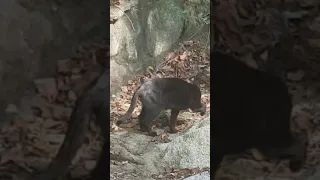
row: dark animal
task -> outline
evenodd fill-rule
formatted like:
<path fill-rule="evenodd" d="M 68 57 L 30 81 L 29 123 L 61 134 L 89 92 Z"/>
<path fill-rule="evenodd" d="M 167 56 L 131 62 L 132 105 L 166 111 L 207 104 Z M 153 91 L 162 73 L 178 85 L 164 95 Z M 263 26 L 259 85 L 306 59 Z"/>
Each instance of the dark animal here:
<path fill-rule="evenodd" d="M 201 103 L 201 93 L 199 88 L 195 85 L 178 78 L 153 78 L 145 81 L 135 92 L 131 100 L 131 104 L 128 110 L 123 117 L 118 120 L 117 124 L 126 123 L 130 117 L 137 103 L 138 97 L 139 97 L 142 103 L 142 110 L 139 116 L 139 122 L 141 131 L 145 131 L 151 136 L 156 136 L 157 134 L 152 129 L 155 120 L 161 111 L 167 109 L 171 109 L 171 116 L 169 122 L 170 131 L 173 133 L 177 132 L 175 128 L 176 124 L 177 116 L 181 110 L 185 110 L 189 108 L 194 112 L 199 112 L 204 116 L 206 109 L 205 105 Z"/>
<path fill-rule="evenodd" d="M 68 123 L 68 127 L 67 131 L 66 136 L 58 153 L 56 157 L 52 161 L 47 169 L 43 172 L 29 179 L 31 180 L 57 180 L 62 177 L 65 176 L 68 171 L 68 167 L 70 164 L 77 151 L 81 146 L 85 137 L 85 133 L 90 119 L 93 113 L 95 114 L 96 118 L 96 123 L 101 127 L 104 138 L 104 144 L 102 148 L 100 157 L 95 168 L 91 173 L 91 180 L 99 180 L 103 177 L 108 178 L 109 174 L 106 168 L 109 168 L 109 160 L 108 160 L 110 148 L 108 141 L 109 141 L 110 113 L 110 92 L 109 83 L 110 79 L 109 70 L 105 70 L 98 79 L 91 84 L 85 91 L 83 95 L 77 100 L 76 105 Z"/>
<path fill-rule="evenodd" d="M 256 148 L 267 157 L 272 158 L 289 158 L 289 166 L 292 171 L 297 171 L 302 167 L 305 160 L 306 152 L 306 140 L 305 136 L 301 135 L 295 138 L 290 129 L 290 123 L 292 107 L 291 99 L 286 84 L 279 78 L 258 70 L 249 67 L 231 56 L 218 52 L 211 52 L 211 81 L 212 85 L 211 102 L 211 147 L 211 167 L 215 173 L 219 167 L 224 155 L 242 152 L 250 148 Z"/>

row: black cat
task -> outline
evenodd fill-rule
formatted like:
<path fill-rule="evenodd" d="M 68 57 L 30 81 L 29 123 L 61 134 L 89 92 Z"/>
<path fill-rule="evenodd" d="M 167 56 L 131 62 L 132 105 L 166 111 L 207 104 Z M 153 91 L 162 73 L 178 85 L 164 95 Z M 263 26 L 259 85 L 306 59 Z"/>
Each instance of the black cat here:
<path fill-rule="evenodd" d="M 118 120 L 117 124 L 126 123 L 130 117 L 137 103 L 138 97 L 139 97 L 142 103 L 142 110 L 139 116 L 139 122 L 141 131 L 146 131 L 151 136 L 156 136 L 157 134 L 152 130 L 155 120 L 161 111 L 167 109 L 171 109 L 171 116 L 169 121 L 170 127 L 170 131 L 173 133 L 177 132 L 175 128 L 178 114 L 181 110 L 185 110 L 189 108 L 194 112 L 200 112 L 203 116 L 206 110 L 206 106 L 201 103 L 201 92 L 198 86 L 195 85 L 178 78 L 153 78 L 145 81 L 135 92 L 132 98 L 130 107 L 123 117 Z"/>

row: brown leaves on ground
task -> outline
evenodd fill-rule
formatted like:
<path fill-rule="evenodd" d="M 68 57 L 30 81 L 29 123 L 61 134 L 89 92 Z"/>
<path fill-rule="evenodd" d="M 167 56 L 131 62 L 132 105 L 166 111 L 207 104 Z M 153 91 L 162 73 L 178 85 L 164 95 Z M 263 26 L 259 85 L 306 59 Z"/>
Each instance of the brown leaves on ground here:
<path fill-rule="evenodd" d="M 164 57 L 164 61 L 156 67 L 152 67 L 153 71 L 158 74 L 162 77 L 177 77 L 185 80 L 189 82 L 195 82 L 199 85 L 203 95 L 203 101 L 206 102 L 207 106 L 210 107 L 210 62 L 207 50 L 207 48 L 205 48 L 198 42 L 190 41 L 186 41 L 181 43 L 179 48 L 169 53 Z M 120 130 L 116 127 L 115 123 L 129 108 L 134 91 L 139 87 L 140 83 L 140 79 L 147 79 L 151 77 L 147 71 L 145 74 L 137 75 L 133 79 L 128 81 L 127 85 L 121 87 L 121 91 L 118 95 L 113 95 L 110 106 L 111 106 L 111 122 L 110 124 L 111 132 Z M 188 117 L 182 119 L 186 119 L 186 123 L 177 126 L 177 130 L 183 130 L 191 124 L 191 121 L 187 121 L 195 114 L 186 112 L 179 115 L 180 120 L 184 113 L 185 115 L 189 113 Z M 141 110 L 141 104 L 142 103 L 138 102 L 138 107 L 136 107 L 131 118 L 137 118 Z M 134 125 L 130 125 L 126 128 L 131 128 L 135 127 Z"/>
<path fill-rule="evenodd" d="M 56 154 L 65 136 L 66 128 L 66 122 L 70 116 L 76 100 L 80 96 L 84 89 L 92 80 L 98 76 L 99 65 L 97 61 L 96 53 L 102 49 L 107 50 L 107 41 L 100 42 L 91 42 L 80 46 L 73 58 L 59 60 L 57 64 L 57 74 L 53 77 L 40 78 L 33 81 L 38 94 L 34 97 L 32 106 L 34 114 L 33 116 L 21 114 L 17 119 L 11 121 L 8 127 L 1 132 L 0 139 L 1 142 L 0 151 L 1 156 L 0 163 L 1 172 L 8 172 L 6 176 L 11 176 L 10 180 L 16 176 L 17 172 L 11 172 L 10 166 L 14 165 L 19 166 L 19 173 L 23 171 L 31 173 L 35 170 L 40 170 L 46 167 L 51 160 Z M 90 129 L 93 134 L 87 136 L 86 141 L 82 148 L 73 162 L 73 175 L 77 177 L 81 176 L 78 172 L 87 174 L 93 166 L 89 164 L 96 159 L 97 152 L 100 148 L 101 144 L 94 135 L 97 128 L 92 128 L 92 124 Z M 78 171 L 79 168 L 83 170 Z"/>

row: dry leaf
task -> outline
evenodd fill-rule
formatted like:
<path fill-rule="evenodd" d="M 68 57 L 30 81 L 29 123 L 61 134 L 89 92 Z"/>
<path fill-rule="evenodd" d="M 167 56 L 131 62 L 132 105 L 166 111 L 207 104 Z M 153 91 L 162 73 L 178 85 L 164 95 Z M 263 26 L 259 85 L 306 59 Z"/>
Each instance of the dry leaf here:
<path fill-rule="evenodd" d="M 179 56 L 180 60 L 185 60 L 187 58 L 188 54 L 187 50 L 186 52 L 185 50 L 182 55 Z"/>
<path fill-rule="evenodd" d="M 136 124 L 129 123 L 125 125 L 127 126 L 125 127 L 129 128 L 133 128 L 135 125 Z"/>

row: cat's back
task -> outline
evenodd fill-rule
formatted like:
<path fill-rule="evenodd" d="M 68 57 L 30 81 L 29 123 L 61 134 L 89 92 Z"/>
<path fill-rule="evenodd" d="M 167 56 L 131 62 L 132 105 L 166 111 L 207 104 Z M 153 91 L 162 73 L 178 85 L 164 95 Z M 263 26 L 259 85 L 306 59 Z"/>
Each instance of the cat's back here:
<path fill-rule="evenodd" d="M 176 92 L 178 95 L 181 94 L 193 91 L 195 91 L 198 89 L 196 85 L 189 83 L 186 81 L 182 79 L 178 78 L 157 78 L 159 79 L 155 79 L 154 84 L 156 84 L 156 87 L 159 87 L 163 92 L 164 93 L 172 93 Z"/>

